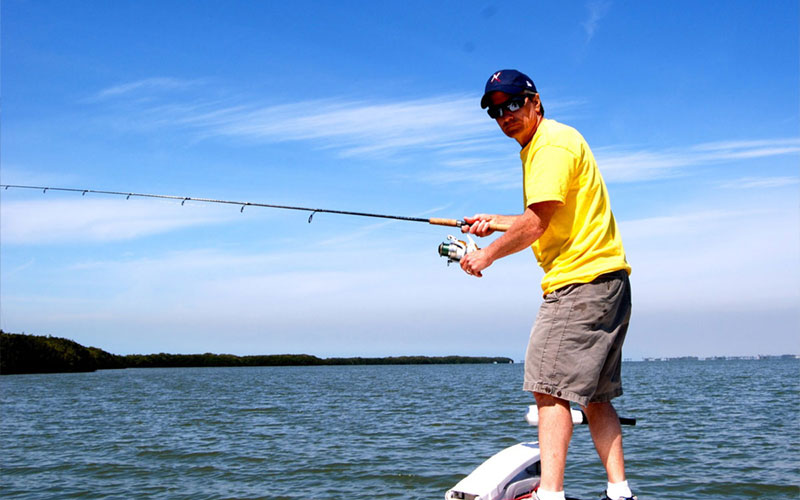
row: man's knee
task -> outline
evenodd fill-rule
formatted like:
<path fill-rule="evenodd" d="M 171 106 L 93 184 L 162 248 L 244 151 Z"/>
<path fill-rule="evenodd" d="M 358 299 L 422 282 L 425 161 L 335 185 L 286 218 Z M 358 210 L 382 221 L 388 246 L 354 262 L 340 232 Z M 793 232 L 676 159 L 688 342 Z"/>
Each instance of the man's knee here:
<path fill-rule="evenodd" d="M 588 415 L 593 413 L 597 413 L 601 412 L 605 413 L 611 411 L 615 412 L 615 409 L 610 401 L 603 402 L 591 402 L 586 405 L 581 407 L 584 412 Z"/>
<path fill-rule="evenodd" d="M 601 425 L 610 425 L 617 428 L 619 425 L 618 417 L 616 411 L 611 402 L 594 402 L 582 407 L 582 408 L 591 427 L 593 422 L 597 422 Z"/>

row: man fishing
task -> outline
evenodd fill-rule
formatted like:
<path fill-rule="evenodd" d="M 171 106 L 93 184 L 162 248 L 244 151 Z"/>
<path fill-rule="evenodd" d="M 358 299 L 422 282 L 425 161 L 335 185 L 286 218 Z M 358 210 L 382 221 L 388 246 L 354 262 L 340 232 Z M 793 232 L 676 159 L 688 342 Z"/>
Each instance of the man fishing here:
<path fill-rule="evenodd" d="M 460 261 L 463 271 L 478 278 L 495 260 L 531 247 L 545 274 L 542 281 L 544 299 L 531 333 L 525 360 L 524 389 L 533 393 L 537 404 L 542 469 L 538 500 L 565 500 L 563 479 L 567 452 L 573 429 L 570 411 L 570 401 L 580 405 L 586 414 L 594 444 L 609 477 L 605 495 L 608 500 L 635 500 L 626 480 L 620 423 L 610 400 L 621 395 L 621 351 L 631 312 L 630 270 L 611 208 L 608 193 L 588 144 L 575 129 L 544 117 L 544 109 L 533 81 L 521 72 L 514 70 L 500 70 L 487 80 L 481 103 L 505 134 L 519 143 L 523 170 L 524 212 L 518 216 L 479 214 L 466 218 L 462 230 L 482 237 L 493 233 L 490 223 L 509 225 L 509 229 L 487 247 L 467 254 Z"/>

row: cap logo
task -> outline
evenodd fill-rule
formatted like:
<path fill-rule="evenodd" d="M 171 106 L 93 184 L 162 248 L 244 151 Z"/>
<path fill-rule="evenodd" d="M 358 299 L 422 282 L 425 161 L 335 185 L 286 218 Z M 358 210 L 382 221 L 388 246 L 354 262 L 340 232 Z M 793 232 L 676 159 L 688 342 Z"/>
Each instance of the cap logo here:
<path fill-rule="evenodd" d="M 500 79 L 501 72 L 496 72 L 498 73 L 493 74 L 491 80 L 492 84 L 494 82 L 498 82 L 502 81 Z"/>

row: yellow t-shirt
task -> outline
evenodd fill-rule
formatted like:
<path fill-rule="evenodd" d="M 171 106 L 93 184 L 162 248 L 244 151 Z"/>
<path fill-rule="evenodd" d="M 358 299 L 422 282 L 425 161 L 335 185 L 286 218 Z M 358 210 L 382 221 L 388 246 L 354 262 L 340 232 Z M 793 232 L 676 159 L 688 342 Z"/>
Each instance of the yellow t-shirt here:
<path fill-rule="evenodd" d="M 541 285 L 545 295 L 568 284 L 589 282 L 603 274 L 623 269 L 630 274 L 631 269 L 626 260 L 621 238 L 612 213 L 607 190 L 589 146 L 578 130 L 549 119 L 543 119 L 530 143 L 523 148 L 520 154 L 523 166 L 524 202 L 526 207 L 538 202 L 557 201 L 562 204 L 555 211 L 545 232 L 531 247 L 540 265 L 546 271 Z"/>

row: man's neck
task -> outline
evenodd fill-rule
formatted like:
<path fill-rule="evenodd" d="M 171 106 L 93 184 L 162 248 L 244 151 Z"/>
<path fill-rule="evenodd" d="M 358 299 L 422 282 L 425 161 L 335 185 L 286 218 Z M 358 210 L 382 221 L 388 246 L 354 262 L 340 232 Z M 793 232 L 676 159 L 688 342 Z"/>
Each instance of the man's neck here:
<path fill-rule="evenodd" d="M 530 143 L 535 135 L 538 128 L 543 120 L 543 116 L 537 114 L 537 120 L 535 125 L 532 129 L 531 133 L 529 135 L 517 140 L 520 145 L 523 149 Z"/>

